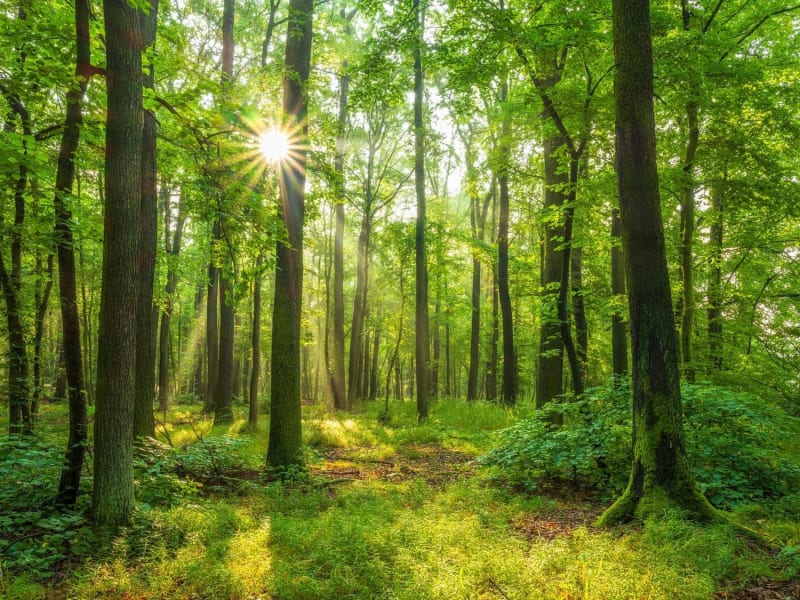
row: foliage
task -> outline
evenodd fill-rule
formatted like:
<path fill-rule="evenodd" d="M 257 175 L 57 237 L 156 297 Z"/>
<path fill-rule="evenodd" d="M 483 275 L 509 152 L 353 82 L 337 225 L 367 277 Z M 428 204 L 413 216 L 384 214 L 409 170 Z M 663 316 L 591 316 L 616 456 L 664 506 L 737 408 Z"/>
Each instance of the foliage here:
<path fill-rule="evenodd" d="M 9 436 L 0 440 L 0 541 L 0 575 L 3 571 L 18 572 L 23 571 L 33 578 L 47 578 L 53 575 L 58 564 L 71 556 L 87 554 L 93 542 L 92 531 L 86 526 L 82 507 L 75 511 L 61 511 L 54 505 L 55 487 L 63 462 L 63 454 L 56 448 L 45 445 L 34 438 Z"/>
<path fill-rule="evenodd" d="M 699 487 L 716 507 L 728 509 L 740 504 L 782 498 L 800 485 L 800 462 L 789 444 L 798 426 L 797 420 L 747 394 L 706 384 L 686 385 L 682 388 L 687 449 Z M 609 386 L 590 390 L 581 401 L 549 404 L 531 418 L 522 420 L 498 434 L 498 444 L 482 458 L 483 464 L 497 467 L 502 478 L 528 489 L 564 482 L 616 494 L 626 485 L 630 463 L 630 390 L 628 384 L 619 387 Z"/>

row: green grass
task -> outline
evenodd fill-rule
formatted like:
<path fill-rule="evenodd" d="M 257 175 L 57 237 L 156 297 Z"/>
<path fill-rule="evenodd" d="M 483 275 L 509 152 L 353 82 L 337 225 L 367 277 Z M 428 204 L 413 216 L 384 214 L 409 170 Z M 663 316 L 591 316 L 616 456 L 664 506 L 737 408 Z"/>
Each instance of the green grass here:
<path fill-rule="evenodd" d="M 460 598 L 552 598 L 556 599 L 673 598 L 702 599 L 764 579 L 777 580 L 797 577 L 800 530 L 789 509 L 775 514 L 756 506 L 739 512 L 737 517 L 770 533 L 785 550 L 780 554 L 760 548 L 723 525 L 700 526 L 671 515 L 638 526 L 602 531 L 591 527 L 592 518 L 603 506 L 565 494 L 561 499 L 519 494 L 497 486 L 474 465 L 435 463 L 436 451 L 469 459 L 488 449 L 493 431 L 510 425 L 525 408 L 513 413 L 492 405 L 444 401 L 433 404 L 430 422 L 418 426 L 413 403 L 393 404 L 389 426 L 378 423 L 379 406 L 369 407 L 360 414 L 332 416 L 314 406 L 304 414 L 304 435 L 313 472 L 322 468 L 329 452 L 345 458 L 333 465 L 343 474 L 332 480 L 317 473 L 304 483 L 247 481 L 245 486 L 209 493 L 189 494 L 177 504 L 140 508 L 132 525 L 111 542 L 62 565 L 56 578 L 41 580 L 29 573 L 4 571 L 0 577 L 0 595 L 10 598 L 228 599 Z M 258 433 L 244 435 L 242 419 L 225 428 L 214 427 L 184 405 L 168 414 L 171 443 L 185 447 L 223 436 L 239 437 L 246 442 L 234 449 L 237 461 L 260 471 L 266 452 L 267 420 L 261 421 Z M 54 440 L 59 429 L 47 424 L 61 421 L 60 407 L 48 406 L 41 425 Z M 537 526 L 556 524 L 552 535 L 536 535 Z M 451 470 L 460 476 L 443 479 L 440 473 Z"/>

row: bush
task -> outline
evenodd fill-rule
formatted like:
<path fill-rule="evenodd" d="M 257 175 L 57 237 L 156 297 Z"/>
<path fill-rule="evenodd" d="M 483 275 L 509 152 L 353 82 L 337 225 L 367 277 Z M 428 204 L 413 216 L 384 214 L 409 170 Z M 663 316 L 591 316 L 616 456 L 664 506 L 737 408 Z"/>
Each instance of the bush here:
<path fill-rule="evenodd" d="M 44 578 L 52 576 L 57 565 L 72 555 L 85 554 L 91 547 L 93 540 L 91 529 L 86 526 L 82 510 L 70 511 L 59 511 L 54 504 L 56 488 L 63 462 L 63 452 L 59 449 L 46 445 L 34 438 L 9 436 L 0 440 L 0 531 L 0 573 L 7 570 L 13 573 L 24 571 L 32 578 Z"/>
<path fill-rule="evenodd" d="M 728 509 L 742 503 L 781 498 L 800 487 L 800 461 L 788 445 L 800 427 L 800 420 L 747 394 L 705 384 L 686 385 L 682 389 L 686 445 L 698 485 L 716 507 Z M 610 386 L 589 390 L 583 400 L 569 403 L 552 403 L 532 416 L 500 432 L 498 445 L 481 459 L 481 463 L 499 468 L 501 476 L 513 484 L 531 489 L 543 484 L 571 483 L 586 488 L 618 494 L 627 483 L 631 459 L 630 444 L 631 434 L 630 390 L 628 384 L 616 388 Z M 560 418 L 563 425 L 555 426 Z"/>

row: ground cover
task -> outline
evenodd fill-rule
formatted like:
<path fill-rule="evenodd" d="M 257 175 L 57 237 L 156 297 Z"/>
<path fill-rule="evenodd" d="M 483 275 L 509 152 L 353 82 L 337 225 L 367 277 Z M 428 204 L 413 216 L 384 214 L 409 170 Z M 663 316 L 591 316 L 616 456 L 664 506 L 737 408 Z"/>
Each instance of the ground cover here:
<path fill-rule="evenodd" d="M 724 525 L 702 526 L 684 521 L 679 514 L 611 530 L 596 529 L 592 523 L 610 499 L 564 483 L 530 492 L 504 481 L 477 460 L 495 443 L 494 432 L 510 425 L 530 411 L 523 407 L 514 414 L 493 405 L 443 401 L 434 404 L 430 423 L 417 425 L 412 404 L 395 404 L 388 423 L 378 420 L 378 407 L 369 407 L 359 415 L 335 417 L 318 407 L 305 407 L 304 427 L 309 472 L 288 481 L 264 481 L 262 474 L 266 448 L 265 421 L 256 432 L 245 433 L 241 419 L 228 428 L 214 428 L 190 406 L 176 406 L 159 428 L 159 439 L 140 451 L 137 470 L 139 506 L 134 523 L 110 541 L 95 540 L 86 526 L 68 525 L 75 534 L 65 541 L 61 557 L 43 573 L 19 565 L 3 568 L 0 589 L 8 598 L 142 599 L 489 598 L 719 598 L 768 600 L 800 597 L 797 524 L 772 515 L 760 505 L 741 509 L 739 517 L 781 539 L 775 548 L 756 543 Z M 48 440 L 57 438 L 61 407 L 48 406 L 40 426 Z M 4 534 L 3 557 L 7 564 L 14 532 Z M 46 536 L 33 536 L 24 543 L 41 544 Z"/>

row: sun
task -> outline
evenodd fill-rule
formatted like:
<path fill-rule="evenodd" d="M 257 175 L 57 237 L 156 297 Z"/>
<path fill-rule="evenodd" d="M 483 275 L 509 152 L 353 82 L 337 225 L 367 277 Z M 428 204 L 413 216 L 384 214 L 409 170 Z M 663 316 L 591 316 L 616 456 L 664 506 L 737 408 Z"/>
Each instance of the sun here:
<path fill-rule="evenodd" d="M 289 139 L 286 133 L 277 129 L 269 129 L 260 134 L 258 140 L 259 150 L 262 156 L 269 162 L 278 163 L 287 158 L 290 150 L 290 144 Z"/>

